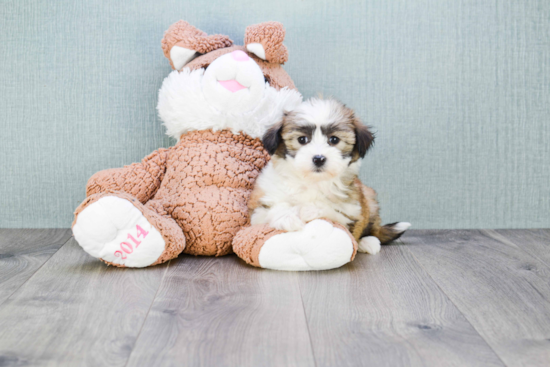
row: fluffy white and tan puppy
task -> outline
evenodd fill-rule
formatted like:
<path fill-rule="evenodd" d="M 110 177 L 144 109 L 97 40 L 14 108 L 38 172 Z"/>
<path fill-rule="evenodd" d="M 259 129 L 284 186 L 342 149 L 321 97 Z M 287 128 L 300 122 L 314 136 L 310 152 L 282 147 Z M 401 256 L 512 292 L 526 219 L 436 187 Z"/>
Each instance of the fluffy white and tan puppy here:
<path fill-rule="evenodd" d="M 380 251 L 380 245 L 390 242 L 400 237 L 411 224 L 402 222 L 381 226 L 379 207 L 374 190 L 362 184 L 358 177 L 362 159 L 374 142 L 374 136 L 367 126 L 363 125 L 351 109 L 334 99 L 313 98 L 303 103 L 291 112 L 285 113 L 282 120 L 267 131 L 263 138 L 264 146 L 273 157 L 261 173 L 257 180 L 249 202 L 251 213 L 251 224 L 268 224 L 277 230 L 294 231 L 301 229 L 306 223 L 315 219 L 326 218 L 346 226 L 359 243 L 359 251 L 375 254 Z"/>

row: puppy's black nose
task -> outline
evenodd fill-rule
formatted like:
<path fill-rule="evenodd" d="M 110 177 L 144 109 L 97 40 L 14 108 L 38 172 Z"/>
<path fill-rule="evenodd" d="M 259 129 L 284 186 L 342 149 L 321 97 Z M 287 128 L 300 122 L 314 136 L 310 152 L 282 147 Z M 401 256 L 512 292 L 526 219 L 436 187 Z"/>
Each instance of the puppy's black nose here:
<path fill-rule="evenodd" d="M 312 158 L 314 159 L 312 159 L 315 166 L 319 167 L 323 166 L 326 161 L 326 157 L 319 155 L 317 155 Z"/>

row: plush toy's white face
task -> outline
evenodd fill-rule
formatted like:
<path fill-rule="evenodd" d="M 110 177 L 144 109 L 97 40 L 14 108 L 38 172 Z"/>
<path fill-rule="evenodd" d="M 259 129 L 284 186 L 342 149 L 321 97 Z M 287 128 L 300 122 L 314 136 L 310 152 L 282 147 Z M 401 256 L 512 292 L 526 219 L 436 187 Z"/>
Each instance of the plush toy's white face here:
<path fill-rule="evenodd" d="M 268 128 L 281 119 L 283 112 L 292 110 L 300 104 L 302 97 L 295 89 L 282 88 L 278 90 L 269 85 L 259 65 L 243 51 L 237 50 L 218 57 L 205 69 L 191 70 L 185 67 L 180 71 L 173 71 L 164 81 L 159 93 L 158 112 L 167 129 L 167 134 L 177 139 L 184 133 L 197 130 L 230 130 L 236 133 L 243 132 L 255 138 L 262 137 Z"/>
<path fill-rule="evenodd" d="M 202 89 L 205 98 L 211 106 L 220 111 L 232 113 L 241 113 L 254 109 L 263 97 L 265 91 L 266 85 L 263 73 L 257 63 L 241 50 L 237 50 L 218 58 L 208 66 L 202 79 Z"/>

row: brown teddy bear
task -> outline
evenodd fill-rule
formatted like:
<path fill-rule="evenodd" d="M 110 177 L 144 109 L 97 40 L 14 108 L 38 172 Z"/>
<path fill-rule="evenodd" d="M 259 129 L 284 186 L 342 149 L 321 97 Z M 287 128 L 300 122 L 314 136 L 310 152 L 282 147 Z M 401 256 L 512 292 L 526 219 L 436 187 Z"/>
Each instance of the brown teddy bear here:
<path fill-rule="evenodd" d="M 159 92 L 158 111 L 169 135 L 179 140 L 174 147 L 156 150 L 140 162 L 125 167 L 101 171 L 92 176 L 87 183 L 87 198 L 76 210 L 72 228 L 76 240 L 85 251 L 108 264 L 123 267 L 143 267 L 163 263 L 183 253 L 194 255 L 221 256 L 234 252 L 249 264 L 261 267 L 290 270 L 316 270 L 338 267 L 352 260 L 358 245 L 345 227 L 321 219 L 309 223 L 301 231 L 286 233 L 264 226 L 249 227 L 248 202 L 256 177 L 270 159 L 260 140 L 267 129 L 282 118 L 283 113 L 296 107 L 303 100 L 291 79 L 281 66 L 289 57 L 283 42 L 285 31 L 280 23 L 270 22 L 249 26 L 245 33 L 245 46 L 234 46 L 226 35 L 209 35 L 180 20 L 167 30 L 162 41 L 162 49 L 174 70 L 165 80 Z"/>

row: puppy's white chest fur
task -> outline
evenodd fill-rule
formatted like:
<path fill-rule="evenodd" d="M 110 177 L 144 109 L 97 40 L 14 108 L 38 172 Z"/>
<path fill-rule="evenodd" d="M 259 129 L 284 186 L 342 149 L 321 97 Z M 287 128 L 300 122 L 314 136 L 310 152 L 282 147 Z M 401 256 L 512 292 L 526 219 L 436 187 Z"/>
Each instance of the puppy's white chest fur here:
<path fill-rule="evenodd" d="M 252 224 L 267 223 L 277 221 L 279 217 L 289 221 L 289 216 L 306 223 L 320 218 L 326 218 L 342 224 L 347 225 L 359 219 L 361 214 L 361 206 L 358 200 L 350 200 L 349 193 L 349 187 L 342 183 L 341 177 L 316 182 L 300 176 L 293 172 L 282 161 L 276 168 L 271 161 L 264 169 L 256 183 L 257 187 L 264 193 L 259 202 L 264 208 L 260 207 L 254 211 L 251 220 Z M 292 227 L 291 223 L 282 227 Z"/>

